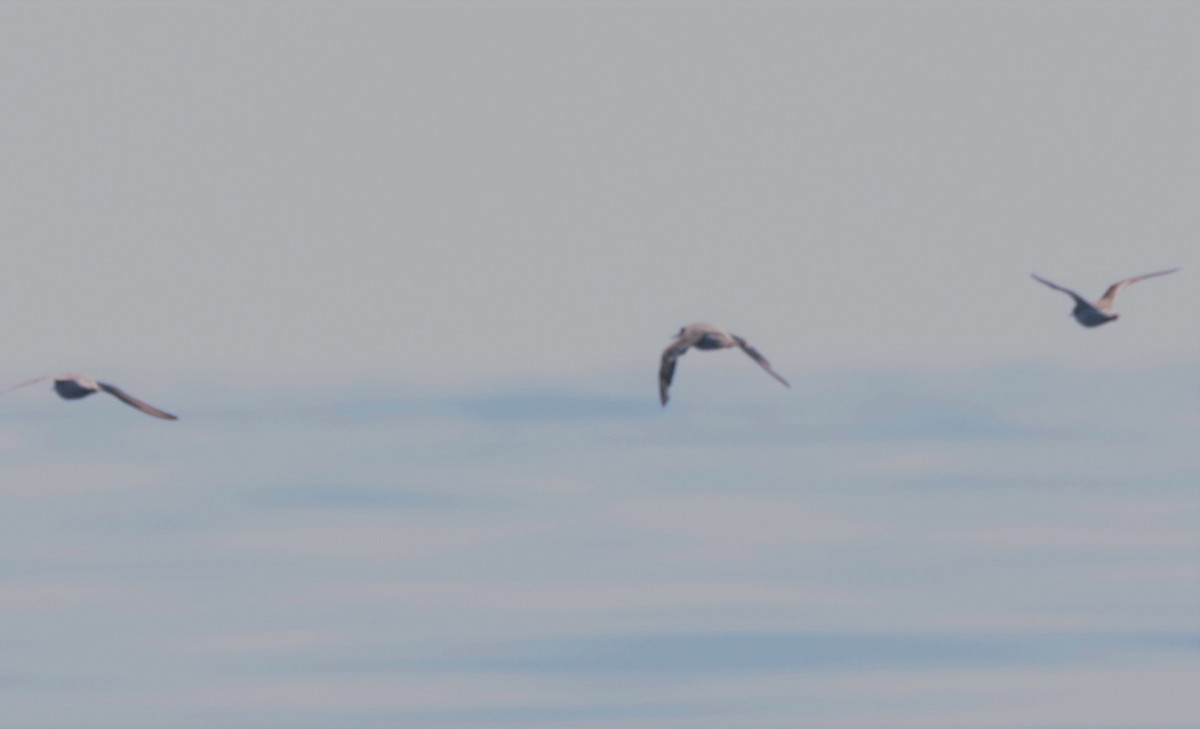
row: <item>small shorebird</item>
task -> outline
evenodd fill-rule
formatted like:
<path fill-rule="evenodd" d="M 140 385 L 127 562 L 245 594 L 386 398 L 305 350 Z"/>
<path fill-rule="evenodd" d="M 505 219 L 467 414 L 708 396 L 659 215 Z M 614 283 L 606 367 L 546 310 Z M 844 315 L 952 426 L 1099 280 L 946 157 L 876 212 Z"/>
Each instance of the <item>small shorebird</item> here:
<path fill-rule="evenodd" d="M 1042 278 L 1035 274 L 1031 274 L 1032 278 L 1051 288 L 1067 294 L 1073 298 L 1076 305 L 1071 314 L 1082 325 L 1089 328 L 1096 327 L 1117 319 L 1119 315 L 1112 312 L 1113 301 L 1118 292 L 1133 283 L 1149 278 L 1169 274 L 1181 269 L 1173 268 L 1167 270 L 1126 278 L 1110 286 L 1099 301 L 1094 303 L 1089 302 L 1073 291 Z"/>
<path fill-rule="evenodd" d="M 49 379 L 53 379 L 53 389 L 61 398 L 69 400 L 81 399 L 100 391 L 110 394 L 125 403 L 149 415 L 166 420 L 178 420 L 176 416 L 158 409 L 128 394 L 115 386 L 81 375 L 64 374 L 60 375 L 39 377 L 19 384 L 9 388 L 1 394 Z"/>
<path fill-rule="evenodd" d="M 704 323 L 693 323 L 681 328 L 674 340 L 663 352 L 659 374 L 659 387 L 661 403 L 664 407 L 669 400 L 668 389 L 672 381 L 677 359 L 692 347 L 702 350 L 712 350 L 738 347 L 760 365 L 764 370 L 781 383 L 790 388 L 790 384 L 782 377 L 772 370 L 767 359 L 740 337 L 712 324 Z"/>

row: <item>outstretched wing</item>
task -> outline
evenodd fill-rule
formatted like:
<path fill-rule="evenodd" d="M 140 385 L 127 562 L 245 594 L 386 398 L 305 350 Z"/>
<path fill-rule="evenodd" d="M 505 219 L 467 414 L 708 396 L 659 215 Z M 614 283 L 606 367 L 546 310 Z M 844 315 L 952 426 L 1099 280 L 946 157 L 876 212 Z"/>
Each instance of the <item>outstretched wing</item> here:
<path fill-rule="evenodd" d="M 1171 269 L 1145 274 L 1124 279 L 1115 283 L 1109 287 L 1103 296 L 1097 303 L 1098 308 L 1106 312 L 1110 310 L 1117 293 L 1126 287 L 1131 284 L 1145 279 L 1173 273 L 1181 269 L 1173 268 Z"/>
<path fill-rule="evenodd" d="M 97 383 L 102 390 L 112 395 L 127 404 L 149 415 L 159 418 L 169 420 L 178 420 L 176 416 L 156 408 L 126 393 L 120 389 L 107 383 L 100 382 Z"/>
<path fill-rule="evenodd" d="M 50 378 L 52 376 L 44 376 L 35 378 L 10 387 L 0 392 L 2 394 L 41 382 Z"/>
<path fill-rule="evenodd" d="M 767 359 L 760 353 L 739 336 L 732 335 L 734 340 L 741 349 L 764 369 L 769 374 L 784 385 L 790 388 L 790 384 L 781 376 L 772 369 Z"/>
<path fill-rule="evenodd" d="M 1073 291 L 1031 273 L 1031 277 L 1037 281 L 1051 288 L 1069 295 L 1078 303 L 1082 303 L 1090 306 L 1091 304 L 1085 299 Z"/>
<path fill-rule="evenodd" d="M 681 334 L 662 353 L 659 375 L 659 388 L 661 405 L 665 406 L 669 399 L 668 389 L 671 384 L 676 367 L 676 363 L 679 356 L 683 355 L 694 342 L 696 337 Z"/>

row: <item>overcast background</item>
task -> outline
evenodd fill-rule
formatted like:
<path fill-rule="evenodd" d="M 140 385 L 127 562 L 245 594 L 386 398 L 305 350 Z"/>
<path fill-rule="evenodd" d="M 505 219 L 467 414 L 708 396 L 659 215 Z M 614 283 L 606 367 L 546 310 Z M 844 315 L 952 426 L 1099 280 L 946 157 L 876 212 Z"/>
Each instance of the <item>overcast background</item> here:
<path fill-rule="evenodd" d="M 1200 454 L 1200 295 L 1200 4 L 1185 2 L 1 3 L 0 15 L 0 266 L 5 382 L 75 370 L 118 384 L 183 419 L 162 424 L 102 396 L 68 405 L 39 385 L 0 400 L 0 727 L 463 726 L 1200 727 Z M 737 353 L 693 353 L 681 360 L 671 407 L 659 409 L 654 380 L 660 350 L 682 323 L 711 319 L 749 338 L 795 386 L 786 391 Z M 1116 302 L 1121 321 L 1087 331 L 1070 319 L 1071 300 L 1028 279 L 1031 271 L 1096 298 L 1117 278 L 1175 266 L 1183 271 L 1127 289 Z"/>

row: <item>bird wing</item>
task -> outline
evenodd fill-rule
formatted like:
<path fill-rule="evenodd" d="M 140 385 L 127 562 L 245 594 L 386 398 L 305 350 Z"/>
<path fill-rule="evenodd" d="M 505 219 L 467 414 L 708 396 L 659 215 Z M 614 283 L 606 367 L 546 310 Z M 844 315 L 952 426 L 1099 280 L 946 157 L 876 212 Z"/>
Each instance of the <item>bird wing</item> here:
<path fill-rule="evenodd" d="M 781 376 L 774 371 L 765 357 L 743 339 L 736 335 L 732 335 L 734 340 L 741 349 L 764 369 L 769 374 L 784 385 L 790 388 L 790 384 Z"/>
<path fill-rule="evenodd" d="M 1166 270 L 1160 271 L 1127 278 L 1117 282 L 1110 286 L 1102 297 L 1097 303 L 1098 308 L 1104 311 L 1110 311 L 1116 294 L 1129 285 L 1147 278 L 1155 277 L 1176 272 L 1180 268 L 1173 268 Z"/>
<path fill-rule="evenodd" d="M 52 376 L 44 376 L 36 378 L 18 384 L 8 388 L 0 392 L 2 394 L 18 389 L 35 384 L 50 378 Z"/>
<path fill-rule="evenodd" d="M 1051 288 L 1069 295 L 1078 303 L 1082 303 L 1091 306 L 1090 302 L 1071 290 L 1056 284 L 1040 277 L 1035 274 L 1031 274 L 1031 277 L 1037 281 Z"/>
<path fill-rule="evenodd" d="M 700 336 L 699 334 L 685 330 L 681 335 L 671 342 L 662 354 L 659 375 L 659 384 L 660 400 L 663 406 L 667 404 L 669 397 L 668 390 L 673 378 L 678 357 L 685 353 Z"/>
<path fill-rule="evenodd" d="M 170 420 L 178 420 L 177 416 L 171 414 L 158 409 L 134 397 L 114 386 L 103 382 L 97 383 L 102 390 L 112 395 L 127 404 L 149 415 L 163 419 Z"/>

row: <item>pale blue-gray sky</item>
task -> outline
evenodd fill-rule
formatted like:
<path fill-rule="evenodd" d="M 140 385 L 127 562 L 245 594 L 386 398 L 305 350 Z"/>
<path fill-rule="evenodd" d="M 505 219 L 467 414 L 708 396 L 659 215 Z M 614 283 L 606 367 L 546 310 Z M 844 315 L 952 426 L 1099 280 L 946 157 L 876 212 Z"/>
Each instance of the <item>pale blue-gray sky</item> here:
<path fill-rule="evenodd" d="M 4 241 L 6 374 L 62 370 L 277 373 L 302 379 L 364 374 L 430 382 L 597 371 L 651 361 L 676 326 L 710 318 L 744 334 L 789 372 L 851 364 L 953 364 L 1052 358 L 1068 363 L 1191 361 L 1197 357 L 1195 271 L 1200 270 L 1200 105 L 1195 3 L 542 3 L 11 3 L 0 8 L 0 82 L 7 110 L 0 120 L 0 233 Z M 1118 277 L 1179 265 L 1185 273 L 1130 289 L 1118 303 L 1126 320 L 1100 332 L 1072 328 L 1069 300 L 1029 281 L 1031 270 L 1096 297 Z"/>
<path fill-rule="evenodd" d="M 170 425 L 107 403 L 58 404 L 23 398 L 0 413 L 0 727 L 531 726 L 785 727 L 1189 727 L 1200 723 L 1194 686 L 1200 675 L 1200 601 L 1199 396 L 1192 365 L 1121 373 L 1025 366 L 956 373 L 845 372 L 804 378 L 793 398 L 764 397 L 738 373 L 716 376 L 713 396 L 660 412 L 656 402 L 623 397 L 636 373 L 588 388 L 602 396 L 553 398 L 554 391 L 417 397 L 375 388 L 372 403 L 361 389 L 191 393 L 196 413 Z"/>
<path fill-rule="evenodd" d="M 41 386 L 0 398 L 0 727 L 593 727 L 1193 728 L 1199 726 L 1200 410 L 1197 274 L 1200 257 L 1200 4 L 1183 2 L 403 2 L 0 3 L 0 211 L 5 381 L 75 369 L 112 381 L 183 418 L 163 424 L 103 396 L 65 404 Z M 747 336 L 794 385 L 786 391 L 736 351 L 685 356 L 665 412 L 654 392 L 658 353 L 680 324 L 708 318 Z M 1086 331 L 1069 318 L 1070 300 L 1028 279 L 1031 270 L 1094 297 L 1117 278 L 1173 266 L 1184 270 L 1123 292 L 1118 323 Z"/>

